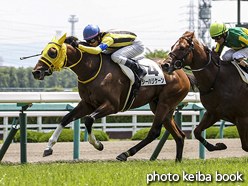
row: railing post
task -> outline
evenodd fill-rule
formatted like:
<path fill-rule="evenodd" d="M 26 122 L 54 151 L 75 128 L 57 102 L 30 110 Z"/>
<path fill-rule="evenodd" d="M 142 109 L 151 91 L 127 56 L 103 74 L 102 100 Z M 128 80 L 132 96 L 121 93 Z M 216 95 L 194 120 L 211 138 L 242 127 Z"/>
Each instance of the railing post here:
<path fill-rule="evenodd" d="M 85 125 L 84 136 L 84 142 L 87 142 L 88 140 L 88 131 L 86 126 Z"/>
<path fill-rule="evenodd" d="M 38 116 L 37 118 L 38 130 L 40 132 L 42 132 L 42 116 Z"/>
<path fill-rule="evenodd" d="M 4 117 L 3 120 L 3 126 L 4 124 L 3 132 L 4 130 L 3 137 L 3 141 L 5 141 L 8 135 L 8 117 Z"/>
<path fill-rule="evenodd" d="M 21 158 L 21 163 L 27 163 L 27 117 L 26 113 L 21 112 L 19 115 L 20 123 L 20 142 Z"/>
<path fill-rule="evenodd" d="M 165 131 L 159 142 L 152 155 L 150 158 L 150 162 L 152 160 L 156 160 L 158 155 L 159 155 L 159 154 L 161 150 L 164 145 L 164 144 L 168 138 L 168 136 L 171 134 L 167 131 Z"/>
<path fill-rule="evenodd" d="M 195 130 L 196 126 L 196 115 L 193 115 L 192 118 L 192 123 L 194 123 L 192 126 L 192 139 L 195 139 L 195 136 L 193 131 Z"/>
<path fill-rule="evenodd" d="M 22 112 L 26 111 L 30 106 L 31 108 L 32 104 L 33 103 L 17 103 L 17 106 L 22 106 L 22 110 L 21 108 L 19 116 L 20 124 L 20 144 L 21 156 L 20 161 L 21 159 L 21 163 L 27 163 L 27 114 Z"/>
<path fill-rule="evenodd" d="M 132 115 L 132 121 L 133 125 L 132 130 L 132 137 L 137 131 L 137 115 Z"/>
<path fill-rule="evenodd" d="M 76 120 L 74 122 L 74 139 L 73 137 L 74 143 L 74 148 L 73 155 L 73 159 L 79 159 L 80 157 L 80 119 Z"/>
<path fill-rule="evenodd" d="M 102 125 L 103 123 L 102 130 L 104 132 L 106 132 L 106 117 L 104 117 L 101 119 Z"/>
<path fill-rule="evenodd" d="M 199 143 L 199 158 L 204 159 L 205 159 L 205 147 L 200 141 Z M 200 114 L 199 118 L 200 122 L 205 112 L 205 110 L 200 110 Z M 206 136 L 206 130 L 204 130 L 203 132 L 202 130 L 202 135 L 205 140 Z"/>
<path fill-rule="evenodd" d="M 223 131 L 225 124 L 225 120 L 222 120 L 222 122 L 220 126 L 219 134 L 219 138 L 222 139 L 223 139 Z"/>
<path fill-rule="evenodd" d="M 84 142 L 87 142 L 88 140 L 88 134 L 87 127 L 85 125 L 84 138 Z"/>
<path fill-rule="evenodd" d="M 18 119 L 16 118 L 14 118 L 9 134 L 3 144 L 0 151 L 0 161 L 1 161 L 6 152 L 14 137 L 19 128 L 18 127 L 17 122 L 18 124 Z"/>

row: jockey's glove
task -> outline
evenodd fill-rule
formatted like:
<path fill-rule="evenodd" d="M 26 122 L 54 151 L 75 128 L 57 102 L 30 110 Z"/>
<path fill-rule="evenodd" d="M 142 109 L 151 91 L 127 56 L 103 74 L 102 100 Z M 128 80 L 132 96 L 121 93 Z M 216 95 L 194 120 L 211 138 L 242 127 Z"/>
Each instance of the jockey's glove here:
<path fill-rule="evenodd" d="M 244 67 L 246 71 L 247 73 L 248 71 L 248 63 L 245 61 L 248 59 L 244 58 L 240 60 L 238 64 Z"/>
<path fill-rule="evenodd" d="M 236 61 L 239 61 L 238 64 L 246 68 L 246 67 L 248 64 L 246 61 L 248 59 L 244 58 L 241 58 Z"/>

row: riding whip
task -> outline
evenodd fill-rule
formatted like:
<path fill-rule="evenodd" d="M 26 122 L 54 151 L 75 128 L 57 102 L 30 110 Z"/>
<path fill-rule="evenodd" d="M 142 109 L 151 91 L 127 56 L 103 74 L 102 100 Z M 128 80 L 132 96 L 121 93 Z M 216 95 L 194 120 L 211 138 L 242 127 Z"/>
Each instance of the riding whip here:
<path fill-rule="evenodd" d="M 22 60 L 33 57 L 40 56 L 42 54 L 35 54 L 37 55 L 33 55 L 25 57 L 20 57 L 20 60 Z"/>

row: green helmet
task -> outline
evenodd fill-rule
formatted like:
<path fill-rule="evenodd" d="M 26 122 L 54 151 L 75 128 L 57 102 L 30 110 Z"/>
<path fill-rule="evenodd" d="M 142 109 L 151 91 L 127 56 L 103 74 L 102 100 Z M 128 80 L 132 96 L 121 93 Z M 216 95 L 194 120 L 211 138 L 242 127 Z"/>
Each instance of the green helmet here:
<path fill-rule="evenodd" d="M 229 30 L 227 28 L 225 24 L 226 23 L 220 22 L 215 21 L 215 22 L 211 24 L 210 29 L 209 27 L 210 35 L 211 37 L 215 37 L 221 35 Z"/>

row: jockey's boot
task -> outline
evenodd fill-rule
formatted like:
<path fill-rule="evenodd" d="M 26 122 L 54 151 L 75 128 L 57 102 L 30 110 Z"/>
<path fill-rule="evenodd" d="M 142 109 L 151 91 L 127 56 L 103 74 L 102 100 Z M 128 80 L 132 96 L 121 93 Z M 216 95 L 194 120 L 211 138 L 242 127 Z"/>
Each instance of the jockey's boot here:
<path fill-rule="evenodd" d="M 136 62 L 131 59 L 127 59 L 126 64 L 125 62 L 125 66 L 129 67 L 133 72 L 135 76 L 135 84 L 140 83 L 141 79 L 147 74 L 146 70 L 142 67 Z"/>
<path fill-rule="evenodd" d="M 141 79 L 147 74 L 146 70 L 142 67 L 136 62 L 130 59 L 127 59 L 126 64 L 125 62 L 125 66 L 126 66 L 131 69 L 134 74 L 135 78 L 135 81 L 132 87 L 133 93 L 133 99 L 138 94 L 141 84 Z"/>

